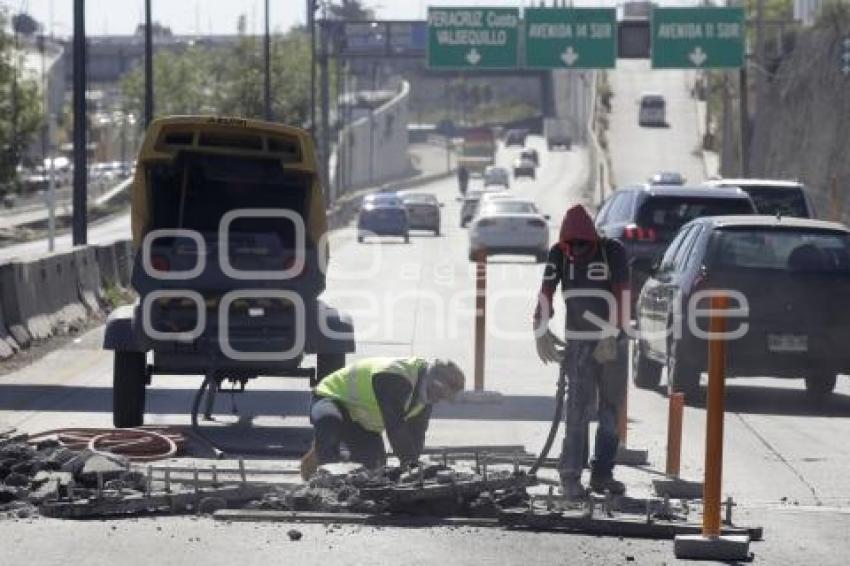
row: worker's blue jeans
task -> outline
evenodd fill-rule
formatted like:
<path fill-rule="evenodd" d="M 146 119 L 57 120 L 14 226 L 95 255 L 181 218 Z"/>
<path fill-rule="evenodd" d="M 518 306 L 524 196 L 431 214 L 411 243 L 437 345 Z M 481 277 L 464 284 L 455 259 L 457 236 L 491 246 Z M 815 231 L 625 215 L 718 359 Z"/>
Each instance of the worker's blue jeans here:
<path fill-rule="evenodd" d="M 618 428 L 618 415 L 625 391 L 626 372 L 624 366 L 627 353 L 627 345 L 624 340 L 619 344 L 617 362 L 603 366 L 593 358 L 593 353 L 598 341 L 592 340 L 582 341 L 574 340 L 567 343 L 561 369 L 567 376 L 567 394 L 565 424 L 566 428 L 559 465 L 560 477 L 571 480 L 579 479 L 586 460 L 586 444 L 588 440 L 588 423 L 596 413 L 598 423 L 595 439 L 594 456 L 591 466 L 593 476 L 601 477 L 611 476 L 619 443 Z"/>

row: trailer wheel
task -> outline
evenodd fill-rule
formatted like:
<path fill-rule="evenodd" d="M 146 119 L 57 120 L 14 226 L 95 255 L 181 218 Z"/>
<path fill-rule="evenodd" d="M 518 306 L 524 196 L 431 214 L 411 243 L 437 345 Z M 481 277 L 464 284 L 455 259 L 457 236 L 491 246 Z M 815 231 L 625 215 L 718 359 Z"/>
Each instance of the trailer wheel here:
<path fill-rule="evenodd" d="M 144 352 L 129 352 L 115 351 L 114 356 L 113 379 L 113 423 L 116 428 L 131 428 L 141 426 L 144 420 L 145 403 L 146 369 L 146 356 Z"/>

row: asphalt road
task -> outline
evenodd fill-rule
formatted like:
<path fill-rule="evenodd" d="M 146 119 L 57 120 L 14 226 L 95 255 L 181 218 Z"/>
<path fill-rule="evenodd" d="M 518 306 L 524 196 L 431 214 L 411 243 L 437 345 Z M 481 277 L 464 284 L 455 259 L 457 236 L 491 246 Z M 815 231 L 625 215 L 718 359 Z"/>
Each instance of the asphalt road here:
<path fill-rule="evenodd" d="M 218 525 L 207 519 L 170 518 L 153 520 L 71 523 L 45 520 L 0 523 L 0 536 L 9 541 L 0 563 L 48 564 L 83 557 L 88 564 L 141 564 L 189 560 L 211 564 L 266 563 L 270 560 L 343 564 L 464 564 L 528 562 L 601 564 L 622 563 L 633 557 L 639 564 L 672 562 L 672 543 L 477 529 L 399 529 L 301 527 L 306 537 L 299 543 L 290 543 L 284 534 L 291 526 Z M 850 432 L 850 382 L 842 377 L 833 400 L 818 407 L 807 403 L 801 382 L 761 378 L 729 382 L 725 426 L 724 494 L 736 498 L 738 523 L 766 527 L 766 542 L 752 544 L 756 563 L 844 564 L 849 545 L 846 536 L 850 522 L 850 448 L 844 440 Z M 354 315 L 359 356 L 413 354 L 454 358 L 472 377 L 474 272 L 467 258 L 467 232 L 459 227 L 456 183 L 447 179 L 421 188 L 436 193 L 444 203 L 444 236 L 415 235 L 409 244 L 386 240 L 358 245 L 352 228 L 338 230 L 331 238 L 332 260 L 326 301 Z M 542 268 L 527 258 L 491 258 L 488 267 L 488 324 L 485 389 L 503 394 L 500 404 L 454 404 L 437 408 L 429 432 L 428 445 L 519 444 L 536 453 L 542 444 L 552 413 L 556 369 L 538 362 L 531 334 L 531 317 Z M 111 422 L 111 356 L 98 348 L 102 330 L 95 330 L 30 366 L 0 378 L 0 423 L 32 432 L 66 426 L 109 426 Z M 695 131 L 683 73 L 668 73 L 644 86 L 646 74 L 630 63 L 612 75 L 616 98 L 611 134 L 617 180 L 642 179 L 658 168 L 675 167 L 691 179 L 699 175 L 699 163 L 690 153 L 697 141 L 686 139 Z M 219 396 L 216 424 L 207 425 L 218 440 L 264 459 L 302 450 L 311 436 L 305 415 L 308 398 L 307 384 L 300 380 L 261 378 L 237 402 L 241 417 L 232 416 L 229 397 Z M 617 470 L 633 495 L 645 495 L 665 464 L 667 400 L 661 392 L 630 389 L 629 444 L 650 450 L 650 466 Z M 553 238 L 561 215 L 573 203 L 582 202 L 586 162 L 580 151 L 546 153 L 539 137 L 529 141 L 541 151 L 542 165 L 538 181 L 515 181 L 511 191 L 533 198 L 552 219 Z M 197 376 L 156 377 L 148 394 L 148 423 L 187 425 L 192 393 L 201 382 Z M 699 480 L 704 460 L 704 409 L 687 407 L 681 475 Z M 641 90 L 663 91 L 668 99 L 671 128 L 644 132 L 636 127 L 636 107 L 629 101 Z M 501 151 L 499 161 L 508 164 L 518 150 Z"/>

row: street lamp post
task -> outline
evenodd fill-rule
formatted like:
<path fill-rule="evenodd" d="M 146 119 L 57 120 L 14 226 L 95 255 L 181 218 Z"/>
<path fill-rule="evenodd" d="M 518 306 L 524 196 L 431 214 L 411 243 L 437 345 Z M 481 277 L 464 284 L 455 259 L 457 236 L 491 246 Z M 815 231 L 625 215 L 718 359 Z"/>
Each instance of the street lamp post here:
<path fill-rule="evenodd" d="M 152 15 L 151 0 L 145 0 L 145 20 L 144 43 L 144 74 L 145 86 L 144 109 L 144 126 L 147 128 L 154 116 L 154 96 L 153 73 L 153 46 Z"/>
<path fill-rule="evenodd" d="M 269 0 L 265 0 L 265 13 L 264 36 L 264 117 L 266 121 L 271 121 L 273 117 L 271 97 L 271 72 L 270 21 L 270 4 Z"/>
<path fill-rule="evenodd" d="M 86 95 L 86 44 L 85 21 L 85 0 L 74 0 L 73 70 L 73 147 L 74 157 L 72 237 L 74 245 L 85 245 L 87 241 L 87 184 L 88 180 L 87 159 L 87 118 Z"/>

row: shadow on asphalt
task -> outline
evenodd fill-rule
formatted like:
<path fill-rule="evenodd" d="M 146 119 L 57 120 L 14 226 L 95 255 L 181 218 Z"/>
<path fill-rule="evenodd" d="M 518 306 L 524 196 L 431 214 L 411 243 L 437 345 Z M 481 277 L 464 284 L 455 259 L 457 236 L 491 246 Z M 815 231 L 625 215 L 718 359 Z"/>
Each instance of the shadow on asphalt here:
<path fill-rule="evenodd" d="M 839 393 L 834 393 L 821 399 L 813 398 L 803 389 L 794 389 L 782 387 L 769 387 L 737 384 L 727 382 L 725 407 L 726 413 L 826 417 L 850 417 L 850 396 Z M 703 384 L 697 399 L 687 398 L 686 403 L 689 407 L 705 408 L 706 388 Z M 666 386 L 651 389 L 660 395 L 666 396 Z"/>
<path fill-rule="evenodd" d="M 112 413 L 112 389 L 108 387 L 68 387 L 53 385 L 0 385 L 0 411 L 18 411 L 100 413 Z M 470 403 L 440 404 L 435 407 L 433 414 L 434 419 L 550 422 L 554 411 L 554 401 L 552 396 L 517 396 L 505 395 L 499 403 Z M 311 395 L 309 391 L 277 391 L 265 389 L 251 389 L 250 383 L 245 392 L 235 394 L 235 401 L 240 414 L 256 416 L 307 416 Z M 189 415 L 196 389 L 170 389 L 152 387 L 147 390 L 146 409 L 148 415 Z M 231 415 L 231 399 L 228 391 L 217 394 L 214 415 Z"/>

